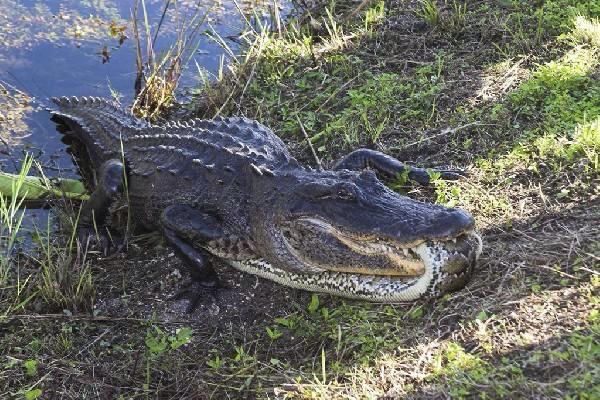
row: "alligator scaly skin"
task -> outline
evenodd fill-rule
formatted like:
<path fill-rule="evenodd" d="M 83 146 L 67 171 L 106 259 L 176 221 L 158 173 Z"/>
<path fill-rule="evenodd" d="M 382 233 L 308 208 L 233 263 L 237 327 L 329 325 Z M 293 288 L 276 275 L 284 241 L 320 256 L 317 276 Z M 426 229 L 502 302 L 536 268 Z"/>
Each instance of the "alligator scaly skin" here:
<path fill-rule="evenodd" d="M 97 188 L 82 213 L 84 225 L 89 228 L 94 218 L 105 217 L 107 208 L 126 198 L 133 222 L 163 233 L 168 241 L 191 266 L 193 279 L 215 286 L 216 278 L 205 257 L 207 252 L 225 259 L 237 268 L 295 287 L 378 301 L 412 300 L 424 295 L 435 295 L 461 287 L 467 282 L 481 248 L 479 239 L 473 232 L 474 219 L 464 211 L 417 202 L 388 190 L 370 171 L 359 171 L 368 167 L 391 177 L 407 168 L 392 157 L 366 149 L 355 151 L 339 163 L 335 171 L 318 171 L 301 166 L 288 152 L 283 142 L 269 129 L 256 121 L 239 117 L 194 120 L 153 125 L 135 118 L 108 101 L 96 98 L 53 98 L 59 108 L 51 111 L 66 133 L 84 144 L 93 169 L 98 175 Z M 424 184 L 429 180 L 426 170 L 411 168 L 408 176 Z M 442 171 L 445 177 L 454 178 L 454 172 Z M 118 196 L 125 190 L 128 196 Z M 102 225 L 107 221 L 93 221 Z"/>

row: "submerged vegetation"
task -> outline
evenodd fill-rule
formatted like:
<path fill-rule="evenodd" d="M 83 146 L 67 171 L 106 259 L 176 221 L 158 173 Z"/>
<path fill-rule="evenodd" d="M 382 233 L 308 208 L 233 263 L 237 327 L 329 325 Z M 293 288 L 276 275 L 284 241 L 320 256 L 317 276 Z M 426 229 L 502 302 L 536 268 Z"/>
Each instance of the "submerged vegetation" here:
<path fill-rule="evenodd" d="M 274 128 L 301 161 L 316 164 L 311 146 L 325 165 L 357 147 L 375 148 L 418 166 L 452 166 L 467 169 L 469 179 L 453 182 L 435 180 L 431 188 L 416 187 L 400 175 L 390 186 L 416 199 L 465 208 L 473 214 L 484 239 L 484 251 L 473 280 L 464 290 L 433 301 L 385 305 L 367 304 L 283 288 L 221 267 L 221 272 L 230 289 L 202 305 L 197 313 L 188 316 L 169 296 L 181 279 L 179 262 L 164 249 L 149 251 L 149 237 L 132 238 L 127 258 L 102 259 L 78 246 L 74 233 L 78 214 L 69 207 L 60 223 L 67 227 L 59 240 L 42 228 L 34 236 L 40 252 L 28 256 L 21 252 L 15 234 L 21 225 L 20 196 L 0 197 L 0 357 L 0 396 L 122 397 L 293 398 L 551 398 L 592 399 L 600 396 L 600 331 L 598 310 L 600 279 L 600 4 L 587 0 L 508 1 L 392 0 L 365 2 L 360 7 L 345 1 L 314 3 L 292 18 L 267 25 L 255 14 L 242 37 L 245 51 L 215 81 L 197 88 L 194 101 L 176 114 L 205 117 L 244 114 Z M 138 72 L 147 76 L 137 103 L 139 115 L 154 119 L 167 117 L 174 104 L 175 90 L 186 56 L 194 50 L 194 36 L 184 36 L 160 60 L 153 50 L 149 25 L 142 22 L 138 34 Z M 180 25 L 197 35 L 201 14 Z"/>
<path fill-rule="evenodd" d="M 31 108 L 29 101 L 29 97 L 24 93 L 17 90 L 4 82 L 0 81 L 0 152 L 6 153 L 10 147 L 11 143 L 27 133 L 27 126 L 24 121 L 24 117 Z"/>

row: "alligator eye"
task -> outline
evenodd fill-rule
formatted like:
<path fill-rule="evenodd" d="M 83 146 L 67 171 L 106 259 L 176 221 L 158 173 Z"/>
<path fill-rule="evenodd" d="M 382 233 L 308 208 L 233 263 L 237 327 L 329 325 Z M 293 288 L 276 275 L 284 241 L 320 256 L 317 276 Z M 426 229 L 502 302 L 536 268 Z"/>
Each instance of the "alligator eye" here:
<path fill-rule="evenodd" d="M 315 196 L 317 198 L 323 200 L 329 199 L 338 200 L 356 200 L 356 194 L 352 189 L 344 187 L 330 187 Z"/>
<path fill-rule="evenodd" d="M 360 178 L 371 182 L 375 182 L 379 180 L 378 179 L 376 173 L 372 170 L 363 170 L 360 174 Z"/>
<path fill-rule="evenodd" d="M 352 184 L 328 184 L 311 183 L 302 186 L 298 193 L 305 197 L 316 200 L 348 200 L 353 201 L 357 199 L 357 188 Z"/>

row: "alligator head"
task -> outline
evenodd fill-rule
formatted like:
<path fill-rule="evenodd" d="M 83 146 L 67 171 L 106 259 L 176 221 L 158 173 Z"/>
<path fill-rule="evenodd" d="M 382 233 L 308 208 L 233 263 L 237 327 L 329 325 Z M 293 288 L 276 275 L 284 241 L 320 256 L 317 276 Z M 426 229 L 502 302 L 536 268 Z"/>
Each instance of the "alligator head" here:
<path fill-rule="evenodd" d="M 474 230 L 474 219 L 462 210 L 414 201 L 391 190 L 381 183 L 372 171 L 355 172 L 343 170 L 318 172 L 310 171 L 295 173 L 279 182 L 276 189 L 257 191 L 269 194 L 268 209 L 256 215 L 254 225 L 262 228 L 253 234 L 262 249 L 268 249 L 262 260 L 256 260 L 237 267 L 289 286 L 374 301 L 398 301 L 413 300 L 424 295 L 435 296 L 463 287 L 469 279 L 481 248 L 481 240 Z"/>

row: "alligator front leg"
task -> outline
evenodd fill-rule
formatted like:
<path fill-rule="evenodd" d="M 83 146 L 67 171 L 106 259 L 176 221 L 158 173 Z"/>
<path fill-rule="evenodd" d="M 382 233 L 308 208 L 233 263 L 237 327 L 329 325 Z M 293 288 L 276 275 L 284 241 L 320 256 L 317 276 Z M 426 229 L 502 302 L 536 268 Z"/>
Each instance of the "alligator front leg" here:
<path fill-rule="evenodd" d="M 336 164 L 333 169 L 336 170 L 344 169 L 353 170 L 361 170 L 370 168 L 387 177 L 392 178 L 408 169 L 408 178 L 421 184 L 426 185 L 430 183 L 430 178 L 426 169 L 407 166 L 398 160 L 383 153 L 374 150 L 366 149 L 359 149 L 350 153 Z M 459 179 L 465 175 L 459 171 L 435 169 L 431 169 L 431 171 L 440 173 L 442 179 L 449 180 L 454 180 Z"/>
<path fill-rule="evenodd" d="M 222 236 L 222 231 L 216 218 L 209 214 L 203 213 L 191 207 L 184 205 L 173 205 L 164 210 L 161 216 L 161 224 L 163 228 L 163 233 L 167 241 L 175 250 L 177 255 L 182 259 L 189 269 L 192 281 L 190 286 L 174 295 L 174 299 L 189 298 L 190 302 L 187 311 L 192 312 L 198 305 L 203 296 L 207 292 L 214 294 L 218 288 L 222 287 L 214 270 L 209 264 L 207 252 L 192 245 L 213 240 Z"/>
<path fill-rule="evenodd" d="M 110 251 L 112 239 L 107 226 L 111 207 L 123 192 L 124 172 L 124 166 L 120 160 L 112 159 L 103 163 L 99 171 L 98 178 L 98 183 L 96 188 L 82 208 L 79 220 L 78 235 L 81 242 L 86 246 L 89 244 L 89 240 L 95 236 L 98 240 L 103 254 L 107 255 Z"/>

